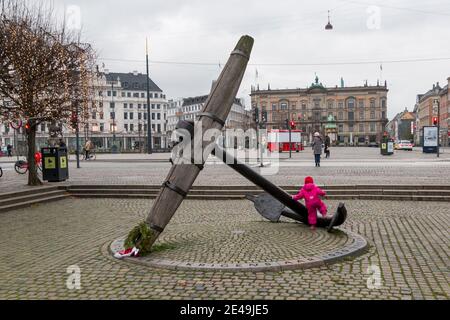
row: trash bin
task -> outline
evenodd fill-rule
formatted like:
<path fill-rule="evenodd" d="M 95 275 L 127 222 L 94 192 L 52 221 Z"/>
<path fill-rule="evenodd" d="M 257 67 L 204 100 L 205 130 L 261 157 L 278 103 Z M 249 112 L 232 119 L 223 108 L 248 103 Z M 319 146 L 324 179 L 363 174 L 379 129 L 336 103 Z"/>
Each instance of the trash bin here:
<path fill-rule="evenodd" d="M 394 144 L 392 140 L 387 138 L 383 138 L 381 144 L 381 148 L 380 150 L 382 155 L 392 155 L 394 152 Z"/>
<path fill-rule="evenodd" d="M 45 147 L 41 148 L 42 160 L 42 164 L 43 180 L 51 182 L 58 182 L 65 181 L 68 177 L 68 167 L 67 148 L 51 147 Z"/>

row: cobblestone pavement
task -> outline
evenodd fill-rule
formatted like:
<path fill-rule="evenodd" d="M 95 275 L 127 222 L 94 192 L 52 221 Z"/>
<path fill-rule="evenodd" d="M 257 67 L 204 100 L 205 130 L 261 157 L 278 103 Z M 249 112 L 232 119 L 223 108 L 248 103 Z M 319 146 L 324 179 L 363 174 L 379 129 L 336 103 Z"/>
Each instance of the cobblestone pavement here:
<path fill-rule="evenodd" d="M 375 148 L 334 148 L 332 159 L 323 159 L 321 168 L 315 168 L 309 151 L 293 155 L 293 160 L 285 159 L 280 161 L 280 166 L 268 175 L 266 177 L 278 185 L 296 185 L 301 183 L 306 175 L 312 175 L 318 184 L 334 185 L 339 184 L 448 184 L 450 173 L 450 152 L 445 153 L 438 159 L 435 154 L 423 154 L 419 152 L 397 151 L 395 155 L 387 157 L 379 155 L 379 150 Z M 94 161 L 81 163 L 81 169 L 77 169 L 75 161 L 69 163 L 69 179 L 66 183 L 99 184 L 161 184 L 165 178 L 170 168 L 170 162 L 156 162 L 152 163 L 140 162 L 111 162 Z M 222 163 L 208 164 L 198 177 L 195 183 L 197 185 L 207 185 L 216 184 L 229 185 L 252 184 L 250 182 Z M 13 164 L 2 164 L 4 175 L 0 179 L 0 193 L 18 190 L 26 188 L 26 175 L 18 175 L 13 168 Z M 286 158 L 288 154 L 282 153 L 282 157 Z"/>
<path fill-rule="evenodd" d="M 450 225 L 450 212 L 448 203 L 426 202 L 346 201 L 350 217 L 343 227 L 366 237 L 370 246 L 366 254 L 327 266 L 303 270 L 276 272 L 220 272 L 178 271 L 149 268 L 116 260 L 102 253 L 112 240 L 126 234 L 139 220 L 143 219 L 150 204 L 151 200 L 99 199 L 77 199 L 69 198 L 58 202 L 38 205 L 1 214 L 0 230 L 0 299 L 95 299 L 99 298 L 116 299 L 296 299 L 448 299 L 450 295 L 449 249 L 448 232 Z M 171 222 L 174 226 L 186 223 L 230 222 L 243 221 L 260 223 L 261 219 L 249 201 L 207 201 L 185 200 Z M 69 276 L 66 268 L 76 264 L 81 270 L 81 289 L 69 290 L 65 284 Z M 378 267 L 381 275 L 381 287 L 369 289 L 367 284 L 374 275 L 366 272 L 369 266 L 376 272 Z M 337 205 L 337 201 L 328 201 L 332 211 Z M 300 247 L 309 243 L 298 243 Z"/>

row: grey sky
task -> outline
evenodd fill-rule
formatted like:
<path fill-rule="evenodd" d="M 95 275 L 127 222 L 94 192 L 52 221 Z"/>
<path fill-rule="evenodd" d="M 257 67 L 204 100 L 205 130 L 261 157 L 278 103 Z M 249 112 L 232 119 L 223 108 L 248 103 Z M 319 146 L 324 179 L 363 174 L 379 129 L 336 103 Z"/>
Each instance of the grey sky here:
<path fill-rule="evenodd" d="M 199 0 L 186 1 L 174 0 L 94 0 L 63 0 L 54 3 L 61 14 L 67 6 L 76 5 L 80 8 L 84 40 L 93 44 L 106 68 L 112 71 L 127 72 L 135 70 L 145 73 L 145 37 L 149 38 L 150 60 L 209 63 L 214 65 L 186 65 L 151 63 L 150 73 L 153 80 L 172 98 L 205 94 L 209 92 L 211 81 L 217 77 L 231 50 L 241 35 L 248 34 L 256 39 L 250 63 L 256 65 L 249 66 L 238 97 L 245 97 L 249 107 L 250 86 L 256 82 L 255 76 L 257 68 L 260 87 L 283 88 L 305 87 L 313 81 L 315 71 L 323 84 L 329 86 L 338 85 L 342 76 L 346 85 L 362 85 L 366 79 L 369 84 L 375 84 L 380 77 L 388 82 L 388 116 L 392 116 L 406 107 L 412 109 L 417 94 L 425 92 L 437 81 L 444 85 L 450 74 L 450 60 L 392 63 L 386 61 L 395 60 L 442 58 L 450 58 L 450 47 L 448 23 L 450 16 L 450 0 L 411 1 L 339 0 L 316 1 L 280 0 L 276 1 L 254 0 L 249 1 Z M 380 8 L 380 29 L 368 29 L 367 22 L 371 15 L 367 10 L 372 4 Z M 341 65 L 315 65 L 269 66 L 260 64 L 319 64 L 351 61 L 375 61 L 375 64 Z M 324 27 L 327 21 L 327 10 L 331 10 L 331 21 L 335 30 L 325 32 Z M 380 64 L 383 60 L 383 71 L 380 75 Z M 125 61 L 116 61 L 107 59 L 120 59 Z"/>

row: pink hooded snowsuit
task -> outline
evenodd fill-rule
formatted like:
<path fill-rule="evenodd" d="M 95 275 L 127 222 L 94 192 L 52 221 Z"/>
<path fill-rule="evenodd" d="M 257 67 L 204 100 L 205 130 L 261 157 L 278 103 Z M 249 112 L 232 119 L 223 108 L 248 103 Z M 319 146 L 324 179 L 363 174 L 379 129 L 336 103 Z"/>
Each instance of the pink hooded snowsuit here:
<path fill-rule="evenodd" d="M 319 197 L 327 195 L 323 190 L 318 187 L 313 183 L 306 183 L 300 190 L 297 194 L 292 197 L 292 198 L 297 201 L 304 198 L 305 200 L 305 204 L 308 210 L 308 221 L 310 225 L 316 225 L 317 221 L 317 208 L 321 214 L 325 216 L 327 212 L 327 208 L 324 202 Z"/>

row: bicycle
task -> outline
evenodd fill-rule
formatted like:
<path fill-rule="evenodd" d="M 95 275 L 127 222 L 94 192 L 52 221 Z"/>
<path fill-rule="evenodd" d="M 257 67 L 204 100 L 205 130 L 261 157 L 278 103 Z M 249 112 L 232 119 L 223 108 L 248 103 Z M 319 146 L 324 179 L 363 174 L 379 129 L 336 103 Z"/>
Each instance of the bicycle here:
<path fill-rule="evenodd" d="M 88 158 L 86 159 L 86 153 L 84 150 L 82 156 L 82 160 L 92 160 L 96 160 L 96 154 L 95 150 L 90 150 L 88 154 Z"/>
<path fill-rule="evenodd" d="M 3 173 L 1 166 L 0 169 L 0 177 L 2 177 Z"/>
<path fill-rule="evenodd" d="M 15 171 L 19 174 L 24 174 L 28 172 L 29 166 L 28 161 L 24 160 L 18 160 L 17 162 L 16 160 L 14 167 Z M 34 160 L 36 164 L 37 169 L 42 172 L 42 156 L 40 152 L 36 152 L 38 153 L 35 153 Z"/>

